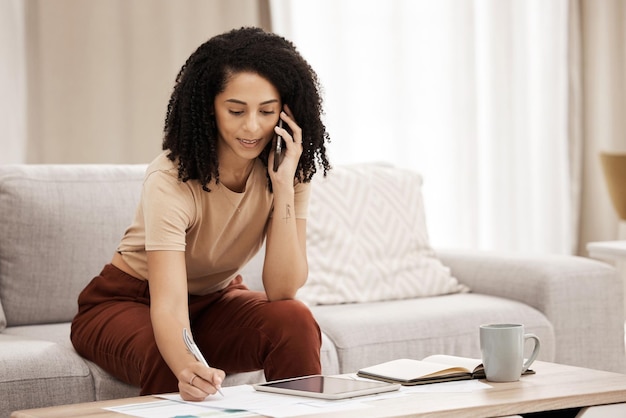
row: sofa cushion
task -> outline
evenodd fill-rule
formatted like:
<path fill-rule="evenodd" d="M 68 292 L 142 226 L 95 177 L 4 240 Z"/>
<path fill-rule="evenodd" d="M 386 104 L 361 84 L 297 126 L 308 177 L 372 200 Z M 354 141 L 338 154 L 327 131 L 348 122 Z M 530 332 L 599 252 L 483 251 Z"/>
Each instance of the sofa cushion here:
<path fill-rule="evenodd" d="M 497 297 L 470 293 L 457 294 L 407 300 L 337 305 L 315 306 L 311 308 L 320 326 L 334 342 L 337 350 L 341 373 L 352 373 L 363 367 L 399 358 L 409 358 L 420 359 L 433 354 L 444 354 L 480 358 L 479 329 L 480 324 L 503 322 L 524 324 L 527 332 L 535 333 L 541 340 L 541 349 L 538 359 L 546 361 L 555 361 L 555 336 L 553 326 L 542 313 L 522 303 Z"/>
<path fill-rule="evenodd" d="M 0 337 L 0 343 L 3 334 L 9 338 L 20 338 L 28 341 L 37 340 L 46 340 L 40 343 L 53 342 L 80 357 L 75 351 L 70 340 L 70 333 L 71 323 L 65 323 L 8 327 Z M 104 400 L 135 396 L 139 396 L 139 388 L 122 382 L 113 377 L 93 362 L 83 359 L 92 375 L 95 394 L 95 400 Z M 326 334 L 322 331 L 322 344 L 320 352 L 322 372 L 329 375 L 339 373 L 339 369 L 335 346 Z M 263 370 L 232 374 L 226 376 L 223 386 L 228 386 L 257 383 L 265 381 Z"/>
<path fill-rule="evenodd" d="M 298 292 L 298 298 L 311 305 L 378 301 L 422 297 L 468 291 L 450 273 L 449 269 L 438 260 L 429 244 L 421 191 L 422 179 L 418 173 L 385 165 L 367 164 L 357 164 L 334 168 L 325 179 L 321 176 L 314 177 L 307 224 L 307 243 L 309 263 L 309 278 L 306 285 Z"/>
<path fill-rule="evenodd" d="M 109 262 L 124 231 L 130 222 L 138 199 L 145 166 L 131 165 L 6 165 L 0 167 L 0 248 L 0 298 L 8 326 L 28 324 L 62 322 L 71 320 L 77 309 L 77 296 L 86 284 Z"/>
<path fill-rule="evenodd" d="M 0 334 L 0 394 L 0 416 L 8 417 L 13 410 L 92 401 L 94 396 L 92 379 L 89 369 L 83 360 L 72 350 L 52 342 L 10 335 Z"/>

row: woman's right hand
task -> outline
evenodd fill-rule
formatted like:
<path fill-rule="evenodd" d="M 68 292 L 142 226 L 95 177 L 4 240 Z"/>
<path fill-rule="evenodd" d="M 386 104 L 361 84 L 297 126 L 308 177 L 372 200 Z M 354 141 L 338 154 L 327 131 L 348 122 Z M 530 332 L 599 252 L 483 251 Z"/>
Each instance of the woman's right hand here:
<path fill-rule="evenodd" d="M 188 367 L 182 370 L 178 378 L 178 385 L 180 394 L 183 400 L 188 401 L 202 401 L 208 396 L 216 393 L 220 387 L 225 377 L 225 372 L 219 369 L 204 366 L 201 362 L 194 362 Z"/>

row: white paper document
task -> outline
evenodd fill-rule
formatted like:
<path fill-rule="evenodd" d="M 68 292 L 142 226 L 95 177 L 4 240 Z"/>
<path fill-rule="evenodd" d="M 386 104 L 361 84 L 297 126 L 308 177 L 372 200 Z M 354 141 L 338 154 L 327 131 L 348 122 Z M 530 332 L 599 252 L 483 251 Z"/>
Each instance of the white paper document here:
<path fill-rule="evenodd" d="M 406 396 L 412 393 L 436 393 L 469 392 L 487 389 L 492 386 L 476 380 L 451 382 L 414 386 L 404 386 L 398 391 L 358 397 L 342 400 L 327 400 L 280 394 L 259 392 L 249 385 L 223 387 L 224 397 L 217 395 L 212 395 L 202 402 L 186 402 L 177 394 L 155 395 L 163 400 L 158 401 L 111 407 L 105 409 L 132 416 L 148 418 L 203 417 L 228 417 L 235 418 L 259 415 L 281 418 L 320 413 L 328 413 L 349 410 L 356 410 L 370 407 L 366 402 L 383 399 Z"/>
<path fill-rule="evenodd" d="M 287 417 L 317 413 L 339 411 L 348 409 L 352 410 L 369 407 L 360 401 L 365 400 L 382 399 L 385 394 L 360 397 L 337 401 L 324 400 L 305 397 L 259 392 L 249 385 L 240 385 L 242 386 L 223 387 L 224 397 L 212 395 L 204 401 L 195 403 L 207 408 L 218 408 L 230 410 L 246 410 L 261 415 L 275 417 Z M 157 395 L 161 398 L 171 400 L 184 402 L 177 393 L 169 395 Z"/>
<path fill-rule="evenodd" d="M 149 418 L 198 417 L 209 417 L 213 418 L 226 417 L 232 418 L 257 417 L 257 413 L 241 410 L 237 411 L 225 409 L 216 409 L 204 407 L 196 404 L 165 399 L 157 401 L 124 405 L 104 408 L 104 409 L 127 415 L 136 417 Z"/>

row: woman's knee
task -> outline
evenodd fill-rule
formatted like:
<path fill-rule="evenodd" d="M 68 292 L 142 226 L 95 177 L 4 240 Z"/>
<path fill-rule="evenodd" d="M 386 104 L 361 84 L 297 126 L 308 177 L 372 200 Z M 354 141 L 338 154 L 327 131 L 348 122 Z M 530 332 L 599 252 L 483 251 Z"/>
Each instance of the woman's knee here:
<path fill-rule="evenodd" d="M 294 300 L 283 300 L 268 303 L 273 309 L 276 323 L 280 324 L 281 332 L 302 338 L 307 338 L 321 342 L 321 334 L 319 326 L 308 307 L 300 301 Z"/>

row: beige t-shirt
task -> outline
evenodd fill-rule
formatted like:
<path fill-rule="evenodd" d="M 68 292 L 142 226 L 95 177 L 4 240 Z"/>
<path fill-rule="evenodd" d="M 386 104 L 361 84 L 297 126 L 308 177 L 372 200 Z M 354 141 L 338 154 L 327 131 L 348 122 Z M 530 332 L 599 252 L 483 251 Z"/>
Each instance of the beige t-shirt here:
<path fill-rule="evenodd" d="M 202 295 L 223 289 L 236 275 L 239 270 L 257 253 L 265 238 L 267 223 L 273 210 L 273 195 L 269 190 L 266 177 L 267 169 L 260 160 L 256 160 L 243 193 L 234 192 L 213 180 L 208 186 L 211 192 L 204 191 L 197 180 L 180 182 L 177 167 L 163 152 L 149 166 L 146 172 L 140 201 L 132 223 L 125 233 L 118 248 L 125 262 L 144 279 L 148 279 L 146 251 L 155 250 L 185 251 L 188 286 L 189 294 Z M 306 219 L 310 192 L 310 183 L 295 185 L 295 206 L 294 211 L 296 218 Z"/>

